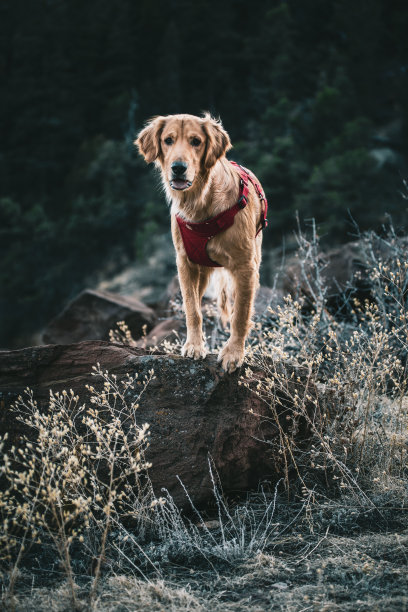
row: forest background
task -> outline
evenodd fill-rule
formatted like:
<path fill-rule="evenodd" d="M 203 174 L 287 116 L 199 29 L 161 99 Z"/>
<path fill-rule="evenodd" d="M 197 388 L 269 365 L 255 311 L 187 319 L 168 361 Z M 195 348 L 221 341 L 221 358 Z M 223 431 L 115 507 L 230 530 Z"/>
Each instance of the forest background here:
<path fill-rule="evenodd" d="M 144 258 L 151 248 L 152 236 L 169 231 L 168 210 L 153 173 L 138 156 L 132 142 L 138 130 L 152 115 L 185 112 L 197 114 L 206 109 L 221 118 L 235 146 L 229 157 L 251 168 L 262 182 L 270 203 L 270 225 L 265 235 L 265 249 L 281 244 L 296 224 L 296 210 L 302 219 L 316 218 L 323 244 L 330 245 L 352 239 L 357 227 L 379 231 L 390 214 L 396 227 L 403 230 L 408 210 L 404 180 L 408 175 L 408 4 L 401 0 L 226 0 L 222 2 L 211 0 L 0 0 L 0 347 L 13 347 L 45 323 L 103 267 L 118 271 L 127 263 Z"/>

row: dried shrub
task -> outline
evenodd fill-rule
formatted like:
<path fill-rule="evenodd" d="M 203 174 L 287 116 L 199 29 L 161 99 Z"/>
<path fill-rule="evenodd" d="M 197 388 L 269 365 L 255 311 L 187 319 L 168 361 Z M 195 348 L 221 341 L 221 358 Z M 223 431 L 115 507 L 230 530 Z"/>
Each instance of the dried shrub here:
<path fill-rule="evenodd" d="M 298 235 L 300 267 L 303 271 L 302 282 L 307 283 L 309 297 L 313 296 L 313 308 L 304 309 L 302 300 L 288 296 L 283 306 L 272 308 L 257 327 L 257 336 L 248 354 L 248 365 L 241 381 L 270 406 L 272 419 L 279 431 L 278 451 L 284 459 L 287 488 L 294 479 L 290 476 L 295 469 L 305 496 L 319 487 L 327 492 L 335 488 L 353 496 L 362 504 L 372 504 L 371 497 L 392 490 L 397 492 L 401 505 L 406 504 L 403 482 L 406 477 L 408 408 L 407 385 L 407 334 L 408 278 L 407 243 L 391 229 L 383 239 L 371 233 L 363 236 L 361 242 L 365 263 L 366 284 L 370 296 L 361 303 L 356 297 L 344 296 L 345 301 L 341 317 L 330 313 L 327 303 L 327 292 L 322 270 L 326 263 L 319 250 L 319 242 L 314 230 L 310 242 L 302 234 Z M 312 437 L 310 446 L 304 449 L 295 436 L 287 436 L 281 424 L 282 395 L 290 398 L 288 417 L 294 421 L 302 417 L 308 424 Z M 297 381 L 297 387 L 290 397 L 290 382 Z M 254 369 L 262 369 L 264 377 L 254 377 Z M 315 405 L 314 418 L 310 414 L 310 402 Z"/>
<path fill-rule="evenodd" d="M 89 591 L 90 601 L 94 600 L 106 551 L 108 537 L 113 528 L 124 520 L 131 521 L 140 531 L 146 528 L 153 507 L 162 500 L 155 500 L 149 480 L 142 475 L 150 467 L 143 456 L 148 446 L 148 424 L 139 424 L 136 417 L 139 399 L 154 375 L 152 370 L 140 382 L 137 374 L 118 381 L 116 376 L 102 370 L 98 364 L 91 373 L 98 379 L 97 389 L 87 384 L 89 402 L 81 405 L 73 390 L 56 393 L 51 392 L 47 410 L 40 409 L 30 388 L 12 406 L 12 417 L 22 421 L 31 432 L 18 447 L 14 446 L 3 457 L 1 473 L 7 485 L 0 494 L 0 510 L 2 515 L 3 529 L 0 535 L 2 569 L 8 580 L 5 601 L 12 605 L 18 570 L 24 551 L 33 543 L 52 545 L 58 555 L 67 578 L 72 608 L 79 607 L 72 563 L 71 551 L 74 545 L 80 545 L 92 564 L 93 581 Z"/>

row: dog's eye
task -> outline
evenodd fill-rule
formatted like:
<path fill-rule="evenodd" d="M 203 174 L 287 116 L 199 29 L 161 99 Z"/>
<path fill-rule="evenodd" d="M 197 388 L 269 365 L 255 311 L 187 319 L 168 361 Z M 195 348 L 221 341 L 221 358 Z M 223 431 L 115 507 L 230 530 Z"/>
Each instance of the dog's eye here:
<path fill-rule="evenodd" d="M 201 140 L 199 138 L 195 137 L 193 139 L 192 137 L 191 144 L 192 146 L 197 147 L 201 144 Z"/>
<path fill-rule="evenodd" d="M 173 139 L 170 137 L 166 137 L 164 141 L 166 145 L 172 145 L 173 143 Z"/>

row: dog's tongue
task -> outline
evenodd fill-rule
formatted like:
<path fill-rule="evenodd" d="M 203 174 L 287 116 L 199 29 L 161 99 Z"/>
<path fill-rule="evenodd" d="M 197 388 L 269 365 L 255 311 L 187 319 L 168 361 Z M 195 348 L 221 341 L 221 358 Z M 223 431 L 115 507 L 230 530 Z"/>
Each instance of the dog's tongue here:
<path fill-rule="evenodd" d="M 172 186 L 174 189 L 181 190 L 186 188 L 189 186 L 189 182 L 185 180 L 179 179 L 173 179 L 172 182 Z"/>

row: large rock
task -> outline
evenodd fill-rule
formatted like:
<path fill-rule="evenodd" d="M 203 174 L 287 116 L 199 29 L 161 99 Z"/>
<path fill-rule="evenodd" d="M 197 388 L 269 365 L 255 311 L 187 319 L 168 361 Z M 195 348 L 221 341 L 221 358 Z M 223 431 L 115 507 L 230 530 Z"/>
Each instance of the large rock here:
<path fill-rule="evenodd" d="M 254 320 L 261 319 L 267 312 L 269 307 L 275 307 L 279 304 L 283 304 L 283 296 L 281 292 L 275 289 L 268 287 L 264 286 L 260 286 L 257 291 L 255 298 L 254 307 Z"/>
<path fill-rule="evenodd" d="M 179 318 L 174 317 L 170 317 L 159 322 L 147 335 L 136 341 L 135 345 L 140 348 L 155 347 L 161 347 L 165 341 L 170 342 L 174 342 L 180 334 L 179 333 L 185 326 L 183 321 Z"/>
<path fill-rule="evenodd" d="M 351 242 L 324 252 L 320 252 L 317 259 L 322 284 L 320 288 L 316 281 L 315 262 L 311 261 L 302 262 L 297 255 L 296 261 L 286 267 L 282 287 L 284 294 L 289 293 L 294 299 L 304 298 L 306 307 L 315 307 L 315 297 L 319 295 L 320 290 L 324 287 L 326 305 L 333 314 L 344 312 L 344 306 L 352 298 L 357 298 L 361 303 L 365 300 L 375 300 L 376 296 L 375 283 L 371 277 L 373 270 L 378 267 L 379 262 L 394 267 L 396 259 L 406 262 L 408 255 L 408 241 L 406 237 L 398 238 L 391 233 L 383 238 L 372 232 L 364 235 L 360 240 Z"/>
<path fill-rule="evenodd" d="M 72 388 L 83 400 L 89 397 L 84 384 L 89 383 L 97 387 L 97 380 L 89 375 L 93 365 L 97 363 L 119 378 L 138 372 L 142 375 L 153 369 L 156 376 L 142 397 L 138 411 L 139 423 L 150 423 L 151 441 L 146 457 L 152 464 L 150 475 L 156 494 L 160 495 L 163 487 L 167 488 L 178 504 L 186 504 L 185 494 L 178 481 L 177 476 L 183 481 L 195 503 L 202 504 L 211 498 L 212 489 L 208 469 L 208 455 L 213 459 L 225 492 L 242 492 L 257 486 L 260 479 L 274 479 L 278 476 L 280 463 L 277 449 L 264 440 L 279 440 L 279 432 L 270 419 L 271 413 L 266 403 L 238 383 L 239 372 L 229 375 L 222 372 L 213 355 L 202 361 L 195 361 L 175 355 L 149 354 L 142 350 L 103 342 L 90 341 L 66 346 L 50 345 L 0 353 L 0 433 L 9 432 L 10 443 L 17 442 L 22 430 L 21 422 L 16 421 L 9 409 L 10 405 L 27 386 L 31 388 L 42 410 L 47 411 L 50 387 L 55 391 Z M 291 420 L 286 418 L 290 411 L 291 396 L 295 394 L 297 382 L 288 381 L 288 390 L 281 402 L 283 412 L 282 427 L 291 429 Z M 299 427 L 296 435 L 305 438 L 305 428 Z M 263 377 L 263 372 L 254 372 L 254 377 Z"/>
<path fill-rule="evenodd" d="M 139 338 L 143 332 L 143 326 L 146 325 L 147 331 L 151 329 L 156 320 L 156 316 L 153 310 L 135 298 L 121 296 L 117 294 L 87 289 L 78 295 L 74 300 L 70 302 L 58 316 L 50 322 L 43 334 L 44 343 L 57 344 L 66 344 L 78 342 L 84 340 L 108 340 L 110 331 L 118 321 L 125 321 L 135 339 Z"/>
<path fill-rule="evenodd" d="M 319 253 L 318 263 L 323 284 L 326 289 L 328 300 L 335 298 L 346 291 L 350 286 L 355 285 L 355 274 L 364 272 L 364 257 L 359 242 L 352 242 L 324 253 Z M 295 299 L 301 296 L 313 304 L 314 300 L 314 294 L 318 296 L 320 288 L 316 285 L 316 275 L 314 262 L 305 262 L 295 261 L 285 269 L 283 284 L 283 293 L 288 293 Z"/>

